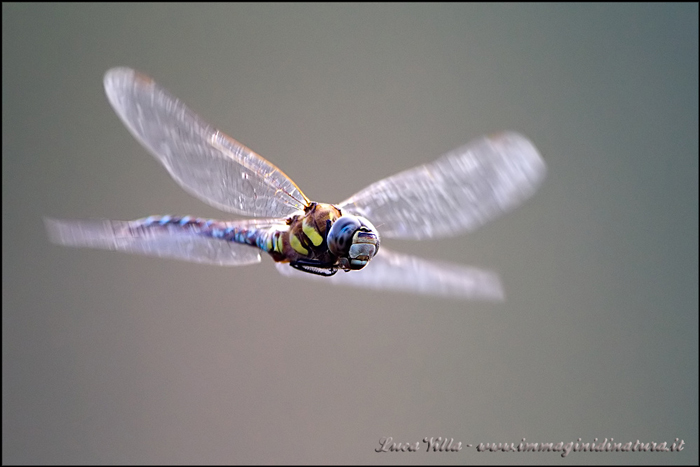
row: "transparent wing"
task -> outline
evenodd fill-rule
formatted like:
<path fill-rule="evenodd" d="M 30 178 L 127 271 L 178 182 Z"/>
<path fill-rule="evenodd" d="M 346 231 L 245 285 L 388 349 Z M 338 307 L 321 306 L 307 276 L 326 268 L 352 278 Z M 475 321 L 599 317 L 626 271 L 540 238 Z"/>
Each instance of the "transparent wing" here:
<path fill-rule="evenodd" d="M 186 191 L 219 209 L 247 216 L 264 217 L 284 217 L 308 205 L 308 200 L 291 179 L 275 166 L 246 147 L 205 122 L 181 102 L 148 77 L 128 68 L 114 68 L 105 73 L 104 84 L 107 96 L 115 111 L 133 135 L 145 147 L 163 164 L 170 174 Z"/>
<path fill-rule="evenodd" d="M 346 272 L 340 271 L 329 278 L 302 272 L 285 263 L 275 263 L 280 273 L 286 276 L 309 279 L 332 284 L 380 290 L 386 290 L 456 299 L 473 300 L 500 301 L 504 300 L 504 292 L 498 275 L 489 271 L 449 263 L 425 260 L 417 257 L 393 252 L 382 246 L 378 253 L 363 270 Z"/>
<path fill-rule="evenodd" d="M 94 248 L 119 251 L 143 255 L 177 259 L 191 262 L 227 266 L 245 265 L 260 262 L 259 250 L 253 247 L 195 234 L 175 226 L 158 226 L 158 228 L 143 228 L 139 221 L 81 220 L 60 220 L 45 218 L 45 224 L 51 243 L 67 246 Z M 268 224 L 267 220 L 253 221 L 239 221 L 248 224 L 255 222 L 258 227 Z M 227 225 L 235 224 L 231 222 Z"/>
<path fill-rule="evenodd" d="M 420 239 L 452 236 L 474 230 L 488 221 L 518 205 L 533 194 L 545 176 L 546 167 L 537 150 L 529 140 L 517 133 L 507 132 L 493 136 L 483 137 L 450 152 L 431 163 L 425 164 L 376 182 L 342 203 L 340 207 L 370 220 L 384 237 Z"/>

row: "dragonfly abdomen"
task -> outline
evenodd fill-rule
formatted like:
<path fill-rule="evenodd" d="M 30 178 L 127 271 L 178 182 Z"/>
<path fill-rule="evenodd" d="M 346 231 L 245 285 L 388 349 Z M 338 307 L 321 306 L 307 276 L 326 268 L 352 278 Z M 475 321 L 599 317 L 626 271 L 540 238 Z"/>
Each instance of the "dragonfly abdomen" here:
<path fill-rule="evenodd" d="M 134 221 L 132 228 L 136 230 L 141 229 L 148 230 L 162 228 L 170 230 L 177 229 L 184 233 L 202 233 L 213 230 L 211 227 L 221 222 L 211 219 L 194 218 L 189 216 L 178 216 L 164 215 L 162 216 L 154 216 Z"/>
<path fill-rule="evenodd" d="M 248 221 L 235 221 L 229 222 L 210 219 L 195 218 L 190 216 L 177 216 L 165 215 L 163 216 L 153 216 L 137 221 L 135 228 L 152 229 L 163 228 L 180 230 L 184 233 L 189 233 L 256 247 L 270 254 L 278 261 L 277 257 L 282 254 L 281 231 L 277 229 L 263 228 L 258 227 Z"/>

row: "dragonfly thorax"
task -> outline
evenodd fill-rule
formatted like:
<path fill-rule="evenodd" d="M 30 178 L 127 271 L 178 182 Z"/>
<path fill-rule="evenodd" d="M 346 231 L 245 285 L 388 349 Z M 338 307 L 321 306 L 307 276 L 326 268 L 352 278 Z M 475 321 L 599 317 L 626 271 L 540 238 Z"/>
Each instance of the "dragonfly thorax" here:
<path fill-rule="evenodd" d="M 376 254 L 379 246 L 379 236 L 373 225 L 365 218 L 352 215 L 331 204 L 311 202 L 304 210 L 290 217 L 287 222 L 289 226 L 285 233 L 279 232 L 279 241 L 267 242 L 275 247 L 266 249 L 276 261 L 288 262 L 295 268 L 307 272 L 323 275 L 333 275 L 339 268 L 346 271 L 363 269 Z"/>

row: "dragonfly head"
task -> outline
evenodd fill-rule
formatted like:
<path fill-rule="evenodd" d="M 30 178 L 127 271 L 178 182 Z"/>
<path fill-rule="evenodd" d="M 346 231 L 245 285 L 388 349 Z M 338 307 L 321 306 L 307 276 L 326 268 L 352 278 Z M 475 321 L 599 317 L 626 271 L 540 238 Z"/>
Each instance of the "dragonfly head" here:
<path fill-rule="evenodd" d="M 329 231 L 327 238 L 328 249 L 338 257 L 339 266 L 346 271 L 363 269 L 379 250 L 379 234 L 371 223 L 366 218 L 350 215 L 343 215 L 334 222 Z"/>

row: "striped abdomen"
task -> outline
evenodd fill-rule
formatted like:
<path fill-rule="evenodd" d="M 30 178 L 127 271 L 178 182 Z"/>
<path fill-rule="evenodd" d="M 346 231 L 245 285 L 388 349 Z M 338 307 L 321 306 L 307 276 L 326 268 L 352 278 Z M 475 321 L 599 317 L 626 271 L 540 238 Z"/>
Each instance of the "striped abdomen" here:
<path fill-rule="evenodd" d="M 261 222 L 254 220 L 245 220 L 228 222 L 211 219 L 194 218 L 189 216 L 153 216 L 133 222 L 133 229 L 167 229 L 172 231 L 206 236 L 224 241 L 229 241 L 256 247 L 270 254 L 277 261 L 284 260 L 282 249 L 282 238 L 286 232 L 286 226 L 261 226 Z"/>
<path fill-rule="evenodd" d="M 242 220 L 229 222 L 185 216 L 153 216 L 134 222 L 133 229 L 168 229 L 172 231 L 195 234 L 256 247 L 270 254 L 276 262 L 296 262 L 302 260 L 312 260 L 327 264 L 334 264 L 337 259 L 328 249 L 326 238 L 329 228 L 341 215 L 340 209 L 328 204 L 311 203 L 303 212 L 288 219 L 285 225 L 271 224 L 266 221 L 252 220 Z"/>

